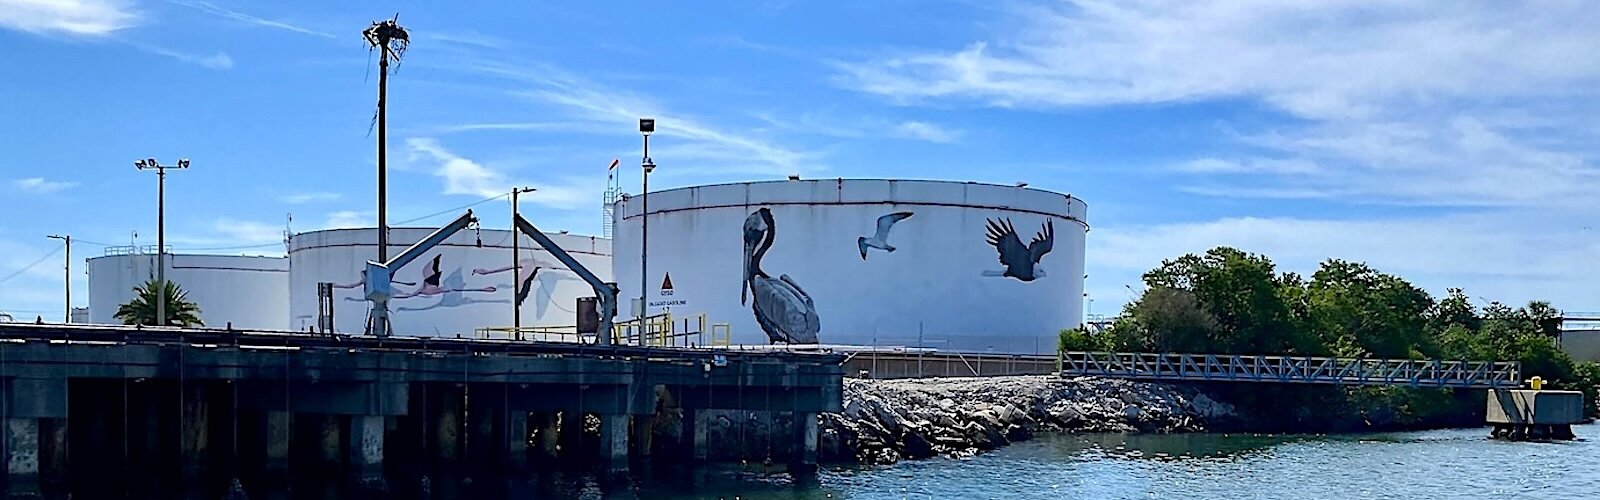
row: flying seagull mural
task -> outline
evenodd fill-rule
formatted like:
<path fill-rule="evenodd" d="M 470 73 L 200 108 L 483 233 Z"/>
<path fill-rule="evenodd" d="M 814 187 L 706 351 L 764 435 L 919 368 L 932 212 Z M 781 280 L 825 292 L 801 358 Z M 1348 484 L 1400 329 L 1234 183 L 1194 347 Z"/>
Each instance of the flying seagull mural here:
<path fill-rule="evenodd" d="M 858 237 L 858 246 L 862 260 L 867 260 L 869 247 L 889 252 L 894 252 L 897 248 L 887 243 L 887 240 L 891 230 L 895 223 L 913 216 L 913 212 L 896 212 L 878 217 L 876 224 L 876 232 L 870 237 Z"/>
<path fill-rule="evenodd" d="M 1040 231 L 1025 247 L 1010 219 L 1005 219 L 987 219 L 987 242 L 997 249 L 1000 263 L 1006 268 L 1002 271 L 984 271 L 982 275 L 1010 277 L 1025 282 L 1030 282 L 1045 275 L 1039 263 L 1043 256 L 1052 250 L 1054 237 L 1053 222 L 1047 219 Z"/>
<path fill-rule="evenodd" d="M 757 323 L 768 336 L 771 343 L 814 344 L 818 342 L 819 320 L 813 299 L 787 274 L 775 279 L 760 268 L 761 261 L 775 240 L 775 224 L 770 208 L 761 208 L 747 217 L 744 226 L 744 282 L 741 286 L 741 305 L 746 302 L 747 292 Z"/>

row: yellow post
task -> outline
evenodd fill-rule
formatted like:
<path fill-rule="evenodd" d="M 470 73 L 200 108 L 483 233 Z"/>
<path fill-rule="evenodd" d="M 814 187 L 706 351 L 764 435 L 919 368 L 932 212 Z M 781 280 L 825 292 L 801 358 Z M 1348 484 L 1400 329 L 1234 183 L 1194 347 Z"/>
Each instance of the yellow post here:
<path fill-rule="evenodd" d="M 1537 391 L 1541 390 L 1544 382 L 1542 378 L 1543 377 L 1535 376 L 1528 380 L 1533 391 Z"/>

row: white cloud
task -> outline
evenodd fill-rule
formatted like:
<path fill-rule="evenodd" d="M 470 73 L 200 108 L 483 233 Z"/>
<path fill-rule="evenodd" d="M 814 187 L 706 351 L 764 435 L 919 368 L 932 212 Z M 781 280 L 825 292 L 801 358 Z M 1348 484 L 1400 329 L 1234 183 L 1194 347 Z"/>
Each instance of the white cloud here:
<path fill-rule="evenodd" d="M 234 63 L 229 55 L 220 52 L 210 55 L 204 55 L 175 50 L 159 46 L 128 41 L 127 43 L 143 51 L 158 55 L 169 57 L 179 61 L 215 70 L 224 70 L 232 68 Z"/>
<path fill-rule="evenodd" d="M 604 181 L 596 177 L 591 181 L 589 177 L 567 176 L 553 182 L 537 182 L 513 181 L 501 172 L 459 155 L 445 148 L 434 138 L 417 137 L 406 139 L 414 158 L 427 158 L 439 164 L 432 173 L 445 181 L 443 193 L 490 197 L 507 195 L 511 186 L 524 186 L 536 188 L 535 192 L 521 195 L 518 200 L 558 209 L 572 210 L 598 204 L 604 188 Z"/>
<path fill-rule="evenodd" d="M 77 186 L 76 182 L 48 180 L 42 177 L 34 177 L 12 180 L 13 187 L 24 191 L 43 194 L 52 194 Z"/>
<path fill-rule="evenodd" d="M 1464 287 L 1471 294 L 1513 304 L 1546 298 L 1562 308 L 1594 308 L 1593 282 L 1600 277 L 1600 234 L 1583 226 L 1584 217 L 1542 220 L 1518 213 L 1365 220 L 1241 217 L 1197 222 L 1113 227 L 1097 226 L 1090 234 L 1087 251 L 1093 294 L 1109 299 L 1124 300 L 1123 283 L 1137 286 L 1139 273 L 1158 267 L 1163 260 L 1224 245 L 1271 257 L 1282 271 L 1296 271 L 1308 276 L 1321 261 L 1331 258 L 1366 262 L 1378 269 L 1401 276 L 1438 294 L 1450 287 Z M 1096 307 L 1102 313 L 1113 311 L 1108 307 Z"/>
<path fill-rule="evenodd" d="M 1198 176 L 1183 180 L 1189 192 L 1239 196 L 1339 198 L 1359 202 L 1459 206 L 1571 207 L 1600 190 L 1595 144 L 1600 132 L 1587 121 L 1600 107 L 1600 59 L 1591 55 L 1600 42 L 1600 4 L 1589 2 L 1497 2 L 1441 6 L 1402 2 L 1250 0 L 1224 3 L 1153 0 L 1116 1 L 1084 0 L 1013 8 L 991 38 L 954 50 L 917 51 L 839 66 L 841 84 L 901 102 L 952 101 L 1035 109 L 1243 100 L 1259 103 L 1292 118 L 1264 131 L 1234 132 L 1239 151 L 1232 156 L 1215 154 L 1168 169 Z"/>
<path fill-rule="evenodd" d="M 140 23 L 140 17 L 131 7 L 130 2 L 121 0 L 0 0 L 0 27 L 36 34 L 58 34 L 93 37 L 105 36 Z"/>
<path fill-rule="evenodd" d="M 636 131 L 638 117 L 655 117 L 659 127 L 655 136 L 670 140 L 680 152 L 695 151 L 696 169 L 749 174 L 782 175 L 793 173 L 814 173 L 826 168 L 817 161 L 819 155 L 794 149 L 733 127 L 711 125 L 689 115 L 673 112 L 645 97 L 628 92 L 611 89 L 578 77 L 553 66 L 534 64 L 509 65 L 489 63 L 474 66 L 474 71 L 512 80 L 532 87 L 515 93 L 524 98 L 556 106 L 566 111 L 571 119 L 604 126 L 609 130 Z"/>
<path fill-rule="evenodd" d="M 905 121 L 894 127 L 894 135 L 898 137 L 914 139 L 937 143 L 952 143 L 958 141 L 962 134 L 958 131 L 939 127 L 926 122 L 914 121 Z"/>
<path fill-rule="evenodd" d="M 362 211 L 346 210 L 329 213 L 322 229 L 366 228 L 376 226 L 376 216 L 375 211 Z"/>
<path fill-rule="evenodd" d="M 171 3 L 188 7 L 202 11 L 212 15 L 241 22 L 248 24 L 332 39 L 337 37 L 332 34 L 295 25 L 281 21 L 267 19 L 224 8 L 207 1 L 191 0 L 167 0 Z"/>
<path fill-rule="evenodd" d="M 226 217 L 220 217 L 214 223 L 212 228 L 223 236 L 220 241 L 230 243 L 247 244 L 282 241 L 284 228 L 282 225 L 243 220 Z"/>
<path fill-rule="evenodd" d="M 305 192 L 280 196 L 278 199 L 282 202 L 288 204 L 301 204 L 336 201 L 342 197 L 339 193 L 329 192 Z"/>

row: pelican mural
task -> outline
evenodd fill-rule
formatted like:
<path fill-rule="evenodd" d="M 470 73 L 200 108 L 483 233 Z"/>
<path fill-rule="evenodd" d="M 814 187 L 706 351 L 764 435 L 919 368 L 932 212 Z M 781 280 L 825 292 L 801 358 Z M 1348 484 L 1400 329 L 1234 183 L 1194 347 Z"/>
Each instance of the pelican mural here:
<path fill-rule="evenodd" d="M 818 342 L 819 320 L 813 300 L 787 274 L 774 279 L 763 271 L 760 266 L 762 259 L 775 240 L 775 223 L 770 209 L 764 207 L 749 215 L 744 224 L 744 282 L 741 287 L 741 304 L 745 303 L 748 291 L 751 306 L 757 321 L 772 343 L 813 344 Z"/>
<path fill-rule="evenodd" d="M 1011 277 L 1024 282 L 1029 282 L 1045 276 L 1044 269 L 1038 265 L 1044 255 L 1051 251 L 1054 237 L 1053 222 L 1047 219 L 1040 231 L 1025 247 L 1011 221 L 1007 218 L 998 220 L 987 219 L 987 242 L 995 247 L 999 255 L 999 261 L 1006 268 L 1002 271 L 984 271 L 982 275 Z"/>
<path fill-rule="evenodd" d="M 890 231 L 895 223 L 912 216 L 913 212 L 897 212 L 882 216 L 877 219 L 875 233 L 870 237 L 858 237 L 858 248 L 862 259 L 866 261 L 869 248 L 874 248 L 893 253 L 897 248 L 887 243 Z"/>

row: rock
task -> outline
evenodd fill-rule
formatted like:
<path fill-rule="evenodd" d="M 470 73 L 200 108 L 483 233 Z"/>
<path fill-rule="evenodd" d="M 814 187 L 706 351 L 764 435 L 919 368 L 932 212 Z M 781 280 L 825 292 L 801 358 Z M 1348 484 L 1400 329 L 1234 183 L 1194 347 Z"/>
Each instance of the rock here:
<path fill-rule="evenodd" d="M 1130 422 L 1136 421 L 1140 418 L 1141 410 L 1139 407 L 1132 405 L 1128 405 L 1121 410 L 1123 418 Z"/>

